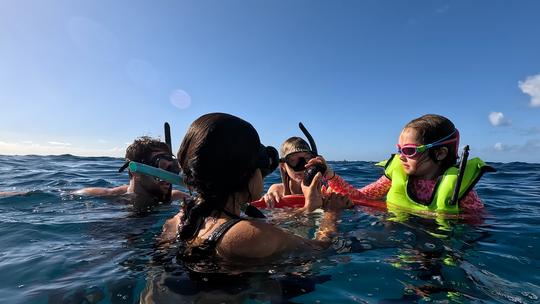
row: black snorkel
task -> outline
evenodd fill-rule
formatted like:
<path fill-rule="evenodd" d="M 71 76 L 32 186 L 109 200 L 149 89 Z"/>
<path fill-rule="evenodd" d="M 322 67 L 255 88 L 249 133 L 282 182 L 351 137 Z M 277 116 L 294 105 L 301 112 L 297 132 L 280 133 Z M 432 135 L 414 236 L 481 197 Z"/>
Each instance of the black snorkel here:
<path fill-rule="evenodd" d="M 164 124 L 164 128 L 165 142 L 168 146 L 169 147 L 169 151 L 172 155 L 172 143 L 171 139 L 170 126 L 168 122 L 165 122 Z"/>
<path fill-rule="evenodd" d="M 318 153 L 316 145 L 314 139 L 302 123 L 303 122 L 299 122 L 299 127 L 308 140 L 312 153 L 316 156 L 318 156 Z"/>
<path fill-rule="evenodd" d="M 469 145 L 466 145 L 463 149 L 460 162 L 459 169 L 456 181 L 454 188 L 453 194 L 449 202 L 449 205 L 454 205 L 458 203 L 459 197 L 459 193 L 464 174 L 469 154 Z"/>
<path fill-rule="evenodd" d="M 164 130 L 165 142 L 167 145 L 169 149 L 169 152 L 172 156 L 172 144 L 171 137 L 170 126 L 168 122 L 165 122 L 164 125 Z M 169 202 L 172 195 L 172 182 L 169 186 L 168 196 Z"/>
<path fill-rule="evenodd" d="M 324 173 L 327 169 L 325 165 L 319 164 L 317 164 L 312 166 L 305 170 L 303 182 L 304 186 L 310 186 L 313 179 L 318 172 Z M 303 122 L 299 122 L 299 127 L 308 140 L 309 141 L 310 149 L 315 157 L 318 156 L 318 153 L 316 145 L 314 139 L 302 123 Z"/>

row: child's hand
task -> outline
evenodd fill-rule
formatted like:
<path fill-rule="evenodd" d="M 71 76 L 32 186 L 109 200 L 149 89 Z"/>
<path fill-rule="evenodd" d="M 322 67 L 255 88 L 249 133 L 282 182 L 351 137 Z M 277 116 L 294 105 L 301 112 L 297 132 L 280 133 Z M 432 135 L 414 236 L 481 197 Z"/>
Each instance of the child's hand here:
<path fill-rule="evenodd" d="M 278 187 L 271 187 L 268 191 L 263 197 L 268 208 L 274 208 L 276 203 L 280 201 L 283 196 L 284 190 Z"/>
<path fill-rule="evenodd" d="M 327 167 L 326 171 L 324 173 L 324 177 L 327 179 L 332 179 L 335 175 L 335 173 L 332 168 L 331 168 L 323 157 L 319 155 L 317 157 L 310 159 L 306 165 L 306 169 L 317 164 L 321 164 Z"/>
<path fill-rule="evenodd" d="M 322 175 L 319 171 L 315 176 L 309 186 L 304 186 L 306 185 L 301 184 L 302 189 L 305 199 L 305 204 L 303 208 L 305 212 L 311 212 L 321 207 L 322 207 L 321 181 Z"/>

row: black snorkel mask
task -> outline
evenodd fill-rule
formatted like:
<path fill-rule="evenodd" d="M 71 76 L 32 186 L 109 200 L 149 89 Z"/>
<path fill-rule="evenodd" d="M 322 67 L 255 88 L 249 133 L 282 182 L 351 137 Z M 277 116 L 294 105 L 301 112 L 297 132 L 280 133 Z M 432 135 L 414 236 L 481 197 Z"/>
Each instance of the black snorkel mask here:
<path fill-rule="evenodd" d="M 260 169 L 263 179 L 277 168 L 279 164 L 279 153 L 274 147 L 270 146 L 265 146 L 261 144 L 259 150 L 257 158 L 255 162 L 255 167 Z M 246 215 L 254 218 L 263 218 L 267 217 L 258 209 L 250 204 L 248 204 L 245 209 L 244 212 Z"/>
<path fill-rule="evenodd" d="M 278 167 L 279 161 L 279 153 L 274 147 L 270 146 L 265 146 L 261 144 L 259 150 L 255 166 L 260 169 L 263 178 L 271 173 Z"/>

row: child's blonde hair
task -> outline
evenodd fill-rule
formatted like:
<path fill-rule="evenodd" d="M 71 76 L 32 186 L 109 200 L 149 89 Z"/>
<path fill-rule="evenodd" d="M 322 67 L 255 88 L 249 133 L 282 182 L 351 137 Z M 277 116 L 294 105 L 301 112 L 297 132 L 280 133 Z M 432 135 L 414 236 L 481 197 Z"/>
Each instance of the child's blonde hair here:
<path fill-rule="evenodd" d="M 310 147 L 308 143 L 303 139 L 299 137 L 291 137 L 286 140 L 285 140 L 281 146 L 280 151 L 280 157 L 284 159 L 286 157 L 291 154 L 299 152 L 312 152 Z"/>

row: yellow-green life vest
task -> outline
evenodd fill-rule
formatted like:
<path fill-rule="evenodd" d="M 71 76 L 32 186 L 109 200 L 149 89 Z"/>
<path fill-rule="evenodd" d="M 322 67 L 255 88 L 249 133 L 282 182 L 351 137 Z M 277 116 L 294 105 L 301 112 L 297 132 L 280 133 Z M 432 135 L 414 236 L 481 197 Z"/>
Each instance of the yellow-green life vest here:
<path fill-rule="evenodd" d="M 389 160 L 378 164 L 385 167 L 385 175 L 393 182 L 386 198 L 387 203 L 402 208 L 421 212 L 425 211 L 432 212 L 459 213 L 459 203 L 450 204 L 450 202 L 456 182 L 459 169 L 455 166 L 449 168 L 439 179 L 434 189 L 431 201 L 428 206 L 414 201 L 408 193 L 408 185 L 409 177 L 404 170 L 399 158 L 393 155 Z M 484 173 L 495 171 L 493 168 L 487 165 L 480 158 L 474 158 L 467 161 L 458 197 L 458 201 L 464 197 L 475 185 Z"/>

